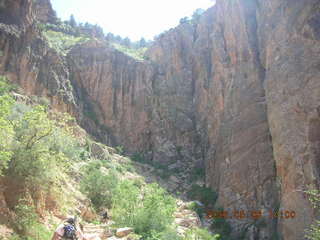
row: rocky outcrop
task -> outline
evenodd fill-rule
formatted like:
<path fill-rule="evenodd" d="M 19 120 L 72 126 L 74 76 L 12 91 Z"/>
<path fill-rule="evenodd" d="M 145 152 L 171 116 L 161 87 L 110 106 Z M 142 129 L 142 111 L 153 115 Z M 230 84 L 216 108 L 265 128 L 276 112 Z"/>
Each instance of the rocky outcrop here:
<path fill-rule="evenodd" d="M 207 39 L 200 37 L 195 44 L 195 49 L 200 48 L 201 53 L 203 42 L 208 44 L 211 50 L 206 59 L 201 56 L 197 56 L 203 63 L 198 68 L 197 74 L 200 81 L 196 83 L 196 108 L 198 112 L 200 129 L 205 129 L 201 134 L 203 139 L 207 139 L 207 145 L 205 151 L 206 167 L 206 182 L 219 193 L 219 201 L 227 211 L 242 210 L 248 211 L 255 210 L 260 210 L 265 213 L 276 208 L 278 194 L 275 181 L 276 177 L 271 138 L 267 118 L 267 108 L 263 83 L 265 76 L 265 69 L 260 60 L 260 54 L 257 29 L 256 11 L 257 7 L 255 1 L 226 1 L 220 2 L 215 6 L 210 35 L 206 34 Z M 264 218 L 267 223 L 264 228 L 255 226 L 254 219 L 248 217 L 239 221 L 231 220 L 236 228 L 243 232 L 249 225 L 253 225 L 254 231 L 246 236 L 259 239 L 270 239 L 272 234 L 276 231 L 276 219 Z M 207 29 L 200 25 L 197 30 L 199 35 Z"/>
<path fill-rule="evenodd" d="M 55 23 L 57 19 L 56 14 L 52 7 L 50 0 L 38 0 L 34 1 L 34 10 L 37 20 L 43 23 Z"/>
<path fill-rule="evenodd" d="M 48 44 L 44 39 L 37 26 L 37 20 L 34 10 L 33 1 L 29 0 L 19 1 L 11 1 L 2 1 L 2 6 L 4 6 L 3 12 L 1 12 L 0 17 L 6 19 L 0 23 L 0 74 L 5 75 L 13 82 L 19 84 L 24 90 L 25 94 L 44 96 L 51 100 L 53 107 L 62 111 L 75 112 L 75 100 L 73 96 L 71 85 L 69 79 L 69 73 L 65 59 L 54 50 L 49 48 Z"/>
<path fill-rule="evenodd" d="M 68 56 L 69 69 L 72 73 L 71 79 L 78 99 L 82 99 L 78 106 L 83 110 L 83 119 L 82 124 L 104 142 L 115 146 L 122 145 L 129 151 L 141 151 L 148 148 L 149 143 L 148 136 L 150 119 L 148 115 L 151 106 L 145 101 L 150 101 L 149 96 L 152 96 L 152 82 L 150 82 L 154 74 L 151 66 L 143 62 L 137 61 L 114 49 L 107 46 L 105 42 L 97 41 L 90 41 L 88 43 L 74 47 Z"/>
<path fill-rule="evenodd" d="M 320 74 L 319 61 L 320 45 L 319 24 L 320 14 L 319 1 L 310 1 L 273 1 L 269 4 L 261 3 L 261 8 L 270 14 L 260 14 L 259 19 L 261 23 L 259 28 L 261 58 L 266 70 L 265 79 L 266 99 L 268 111 L 268 117 L 276 166 L 277 179 L 280 185 L 280 208 L 286 210 L 296 210 L 297 217 L 289 220 L 285 219 L 280 220 L 280 227 L 285 239 L 302 239 L 304 228 L 312 221 L 314 214 L 309 201 L 309 196 L 303 192 L 309 189 L 319 189 L 320 131 L 320 83 L 319 78 Z"/>
<path fill-rule="evenodd" d="M 138 61 L 110 47 L 102 38 L 74 46 L 65 58 L 48 46 L 37 27 L 37 21 L 52 21 L 54 14 L 47 0 L 37 1 L 36 5 L 30 0 L 0 1 L 0 74 L 6 75 L 25 89 L 27 93 L 49 97 L 55 108 L 72 113 L 85 128 L 103 142 L 114 146 L 123 145 L 128 153 L 141 153 L 150 160 L 170 164 L 178 161 L 196 167 L 206 168 L 206 184 L 219 192 L 218 202 L 227 210 L 263 210 L 266 224 L 260 224 L 250 217 L 240 220 L 230 220 L 234 227 L 234 235 L 244 233 L 247 239 L 271 239 L 278 235 L 284 239 L 304 239 L 304 230 L 315 216 L 304 190 L 319 188 L 320 124 L 319 86 L 320 15 L 319 0 L 294 1 L 232 0 L 218 1 L 214 7 L 205 12 L 199 20 L 181 24 L 176 28 L 160 35 L 146 53 L 146 61 Z M 297 213 L 295 219 L 269 219 L 268 212 L 276 209 L 293 211 Z"/>

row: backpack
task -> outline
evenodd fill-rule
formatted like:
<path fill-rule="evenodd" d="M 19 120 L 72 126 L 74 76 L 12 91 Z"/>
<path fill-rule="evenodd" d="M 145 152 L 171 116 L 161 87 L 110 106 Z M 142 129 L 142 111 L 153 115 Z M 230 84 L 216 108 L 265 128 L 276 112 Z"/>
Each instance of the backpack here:
<path fill-rule="evenodd" d="M 77 239 L 76 234 L 76 230 L 75 226 L 74 226 L 71 224 L 66 224 L 64 227 L 64 233 L 63 238 L 66 239 L 76 240 Z"/>

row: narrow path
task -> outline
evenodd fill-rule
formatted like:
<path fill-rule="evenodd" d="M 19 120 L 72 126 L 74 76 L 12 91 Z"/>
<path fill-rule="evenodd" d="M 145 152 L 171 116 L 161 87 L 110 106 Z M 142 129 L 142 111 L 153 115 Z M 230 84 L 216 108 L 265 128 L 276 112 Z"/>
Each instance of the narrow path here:
<path fill-rule="evenodd" d="M 88 240 L 96 240 L 100 239 L 102 240 L 109 239 L 109 237 L 113 237 L 112 236 L 111 232 L 108 231 L 108 226 L 110 225 L 104 224 L 99 225 L 91 224 L 86 224 L 84 227 L 83 231 L 84 235 L 87 239 Z"/>

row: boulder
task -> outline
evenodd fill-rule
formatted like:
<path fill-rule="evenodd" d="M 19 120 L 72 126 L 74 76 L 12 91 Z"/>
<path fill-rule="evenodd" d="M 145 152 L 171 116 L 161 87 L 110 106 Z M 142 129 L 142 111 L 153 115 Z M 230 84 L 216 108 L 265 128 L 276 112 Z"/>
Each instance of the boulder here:
<path fill-rule="evenodd" d="M 180 181 L 176 176 L 172 175 L 173 176 L 170 176 L 169 180 L 173 182 L 174 183 L 179 183 Z"/>
<path fill-rule="evenodd" d="M 80 208 L 81 214 L 80 214 L 82 219 L 84 219 L 86 221 L 90 222 L 96 219 L 96 215 L 94 211 L 91 207 L 85 206 L 81 206 Z"/>
<path fill-rule="evenodd" d="M 180 226 L 188 228 L 192 227 L 196 227 L 200 226 L 200 222 L 198 218 L 194 217 L 189 217 L 191 218 L 177 218 L 175 221 L 176 224 Z"/>
<path fill-rule="evenodd" d="M 124 227 L 126 228 L 121 228 L 117 229 L 116 234 L 116 236 L 121 238 L 126 236 L 133 232 L 133 229 L 128 227 Z"/>
<path fill-rule="evenodd" d="M 93 142 L 95 143 L 92 143 L 91 148 L 91 153 L 94 158 L 101 159 L 106 159 L 109 155 L 109 153 L 107 149 L 101 144 L 97 143 Z"/>

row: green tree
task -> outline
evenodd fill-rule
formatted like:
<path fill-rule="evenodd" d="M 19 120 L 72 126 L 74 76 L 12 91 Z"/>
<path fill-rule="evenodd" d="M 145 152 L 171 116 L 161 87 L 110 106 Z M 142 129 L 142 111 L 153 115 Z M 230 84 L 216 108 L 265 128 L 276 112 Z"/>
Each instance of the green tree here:
<path fill-rule="evenodd" d="M 14 102 L 13 98 L 9 95 L 9 91 L 13 90 L 13 86 L 8 83 L 5 77 L 0 77 L 0 177 L 3 172 L 7 167 L 10 160 L 13 154 L 11 147 L 12 141 L 13 141 L 14 133 L 13 125 L 8 118 L 11 113 L 12 105 L 13 107 Z"/>
<path fill-rule="evenodd" d="M 201 15 L 206 11 L 200 8 L 197 9 L 193 12 L 192 19 L 193 22 L 196 23 L 198 22 L 201 16 Z"/>
<path fill-rule="evenodd" d="M 123 45 L 127 47 L 130 47 L 131 46 L 131 42 L 129 38 L 127 36 L 123 41 Z"/>
<path fill-rule="evenodd" d="M 36 187 L 40 190 L 57 182 L 57 177 L 71 165 L 71 161 L 80 158 L 81 150 L 78 151 L 79 145 L 77 142 L 69 143 L 71 137 L 72 139 L 72 128 L 68 126 L 71 118 L 60 116 L 58 121 L 50 119 L 46 108 L 42 106 L 35 106 L 30 110 L 22 113 L 18 116 L 14 117 L 12 122 L 14 126 L 14 140 L 12 144 L 12 149 L 13 153 L 9 163 L 9 167 L 6 173 L 14 176 L 24 182 L 30 187 Z"/>
<path fill-rule="evenodd" d="M 69 22 L 70 26 L 74 28 L 78 25 L 77 24 L 74 16 L 73 13 L 70 17 Z"/>
<path fill-rule="evenodd" d="M 185 18 L 181 18 L 179 22 L 181 24 L 183 24 L 188 23 L 189 19 L 188 21 L 188 17 L 183 17 Z"/>
<path fill-rule="evenodd" d="M 109 32 L 106 36 L 106 40 L 109 42 L 111 42 L 115 41 L 115 37 L 114 34 L 110 33 Z"/>
<path fill-rule="evenodd" d="M 142 48 L 143 48 L 147 46 L 147 43 L 145 39 L 143 38 L 141 38 L 139 42 L 139 47 Z"/>

